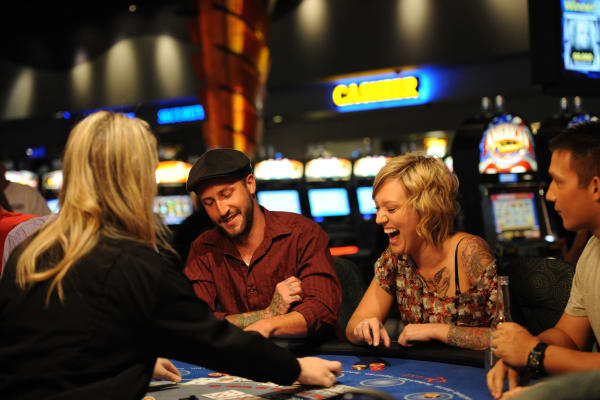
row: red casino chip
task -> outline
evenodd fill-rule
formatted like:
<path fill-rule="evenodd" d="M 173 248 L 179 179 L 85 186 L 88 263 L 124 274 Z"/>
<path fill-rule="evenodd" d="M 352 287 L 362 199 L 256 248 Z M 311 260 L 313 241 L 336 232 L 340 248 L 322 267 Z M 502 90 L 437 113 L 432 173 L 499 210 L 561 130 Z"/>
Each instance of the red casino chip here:
<path fill-rule="evenodd" d="M 383 371 L 385 368 L 385 364 L 383 363 L 370 363 L 369 366 L 370 370 L 377 371 Z"/>

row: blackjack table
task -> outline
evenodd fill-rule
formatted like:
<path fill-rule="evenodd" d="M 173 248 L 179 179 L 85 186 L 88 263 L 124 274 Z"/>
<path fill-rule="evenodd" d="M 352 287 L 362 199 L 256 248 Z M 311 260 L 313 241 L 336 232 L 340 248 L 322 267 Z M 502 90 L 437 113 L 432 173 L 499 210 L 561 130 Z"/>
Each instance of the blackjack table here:
<path fill-rule="evenodd" d="M 342 362 L 342 372 L 332 388 L 321 388 L 299 385 L 281 386 L 266 382 L 256 382 L 240 377 L 233 376 L 176 360 L 172 360 L 182 375 L 182 380 L 177 384 L 161 382 L 152 382 L 144 400 L 259 399 L 308 399 L 351 398 L 380 398 L 414 400 L 421 399 L 436 399 L 440 400 L 457 399 L 491 399 L 486 385 L 483 352 L 452 347 L 439 343 L 418 343 L 411 347 L 403 347 L 393 343 L 390 348 L 357 346 L 341 341 L 334 341 L 322 344 L 317 344 L 300 341 L 274 340 L 278 345 L 288 348 L 298 356 L 314 356 Z M 362 393 L 367 397 L 348 397 L 347 393 Z"/>

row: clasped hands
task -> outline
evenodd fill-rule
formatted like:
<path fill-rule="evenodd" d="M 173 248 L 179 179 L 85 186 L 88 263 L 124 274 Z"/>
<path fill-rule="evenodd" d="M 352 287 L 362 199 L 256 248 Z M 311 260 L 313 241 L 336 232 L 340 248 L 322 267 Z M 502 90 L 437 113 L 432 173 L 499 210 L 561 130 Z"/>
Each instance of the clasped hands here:
<path fill-rule="evenodd" d="M 262 316 L 263 318 L 245 328 L 246 331 L 254 331 L 258 332 L 265 337 L 270 337 L 274 328 L 268 319 L 283 315 L 285 315 L 289 310 L 292 304 L 303 300 L 304 294 L 301 281 L 297 277 L 293 276 L 277 284 L 275 290 L 272 300 L 268 307 L 262 311 Z"/>

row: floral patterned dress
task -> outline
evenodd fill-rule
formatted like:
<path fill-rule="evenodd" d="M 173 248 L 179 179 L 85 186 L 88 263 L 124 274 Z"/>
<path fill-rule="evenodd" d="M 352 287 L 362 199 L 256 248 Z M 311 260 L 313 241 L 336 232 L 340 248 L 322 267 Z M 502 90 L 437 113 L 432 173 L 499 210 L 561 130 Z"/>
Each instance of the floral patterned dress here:
<path fill-rule="evenodd" d="M 490 325 L 495 314 L 497 290 L 497 267 L 495 262 L 488 265 L 477 283 L 467 291 L 454 296 L 440 296 L 435 292 L 429 289 L 425 281 L 417 271 L 415 264 L 407 256 L 394 256 L 389 246 L 375 264 L 375 277 L 379 285 L 387 292 L 396 297 L 403 324 L 432 323 L 442 323 L 463 326 L 473 326 L 486 327 Z"/>

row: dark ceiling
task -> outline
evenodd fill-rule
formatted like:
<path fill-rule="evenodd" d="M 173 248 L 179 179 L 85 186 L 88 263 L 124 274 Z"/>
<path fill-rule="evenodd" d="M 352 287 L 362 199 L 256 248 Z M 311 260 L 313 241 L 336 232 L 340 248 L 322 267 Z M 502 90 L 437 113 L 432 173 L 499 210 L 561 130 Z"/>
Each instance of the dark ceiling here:
<path fill-rule="evenodd" d="M 114 43 L 125 38 L 142 35 L 169 34 L 182 41 L 190 41 L 186 20 L 196 14 L 196 1 L 186 0 L 169 1 L 151 0 L 107 1 L 101 3 L 61 1 L 10 0 L 3 3 L 0 15 L 0 60 L 44 70 L 61 70 L 68 69 L 80 62 L 90 60 L 108 50 Z M 271 18 L 275 19 L 289 11 L 299 4 L 301 0 L 286 0 L 282 2 L 274 0 L 259 0 L 269 7 Z M 135 12 L 128 10 L 133 3 Z"/>

